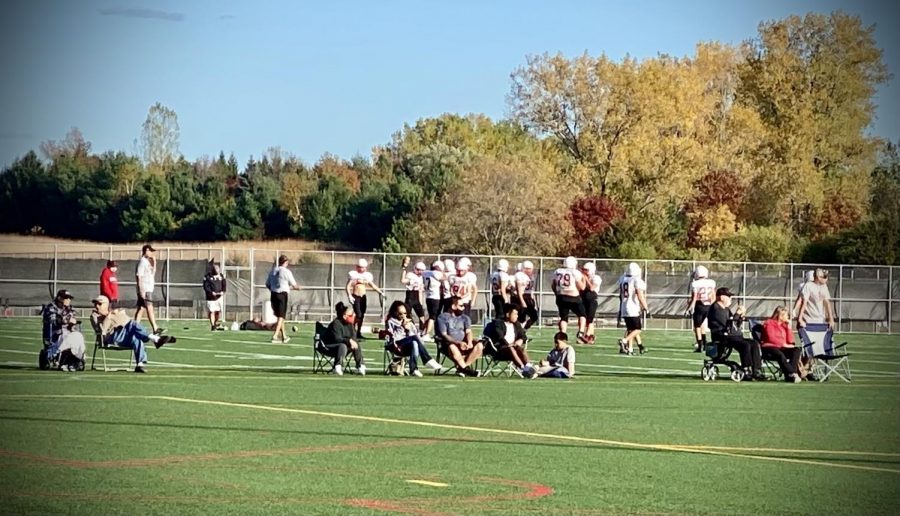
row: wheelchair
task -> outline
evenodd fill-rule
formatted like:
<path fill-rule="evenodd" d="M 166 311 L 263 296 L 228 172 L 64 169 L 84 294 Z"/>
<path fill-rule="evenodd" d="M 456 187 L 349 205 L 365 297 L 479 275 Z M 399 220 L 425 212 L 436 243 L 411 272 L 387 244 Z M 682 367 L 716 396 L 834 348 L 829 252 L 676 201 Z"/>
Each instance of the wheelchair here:
<path fill-rule="evenodd" d="M 720 342 L 714 341 L 707 345 L 705 353 L 706 354 L 700 374 L 702 380 L 707 381 L 714 381 L 720 377 L 720 366 L 728 367 L 729 375 L 732 381 L 739 382 L 743 381 L 746 373 L 739 363 L 729 359 L 733 349 Z"/>

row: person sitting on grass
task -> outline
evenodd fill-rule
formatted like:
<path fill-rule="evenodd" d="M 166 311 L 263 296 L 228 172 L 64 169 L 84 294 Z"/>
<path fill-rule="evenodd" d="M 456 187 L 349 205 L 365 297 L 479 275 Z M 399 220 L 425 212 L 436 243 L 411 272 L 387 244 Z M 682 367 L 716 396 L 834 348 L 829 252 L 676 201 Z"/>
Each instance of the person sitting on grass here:
<path fill-rule="evenodd" d="M 457 366 L 457 375 L 475 377 L 480 376 L 479 372 L 470 367 L 481 357 L 483 350 L 482 342 L 473 343 L 470 318 L 464 314 L 464 308 L 460 296 L 452 296 L 450 300 L 449 311 L 440 314 L 436 323 L 435 338 L 438 344 Z"/>
<path fill-rule="evenodd" d="M 403 301 L 396 300 L 390 306 L 386 323 L 387 331 L 392 337 L 384 346 L 395 355 L 409 357 L 409 364 L 410 374 L 417 377 L 424 376 L 418 369 L 417 359 L 424 361 L 427 366 L 435 371 L 441 370 L 440 364 L 433 359 L 425 348 L 416 326 L 408 316 L 408 307 Z"/>
<path fill-rule="evenodd" d="M 559 332 L 554 335 L 554 347 L 549 353 L 546 358 L 540 362 L 538 370 L 538 376 L 546 378 L 562 378 L 560 379 L 572 378 L 575 374 L 575 349 L 568 345 L 568 337 L 566 333 Z"/>
<path fill-rule="evenodd" d="M 493 358 L 512 362 L 521 376 L 532 379 L 537 374 L 532 364 L 525 348 L 526 336 L 524 329 L 518 321 L 519 308 L 515 305 L 508 303 L 503 306 L 503 319 L 496 319 L 487 324 L 484 329 L 484 335 L 492 340 L 496 349 Z M 491 353 L 491 347 L 485 347 L 485 353 Z"/>
<path fill-rule="evenodd" d="M 790 327 L 790 312 L 783 306 L 778 306 L 771 317 L 762 323 L 762 335 L 761 352 L 764 359 L 777 361 L 783 374 L 785 381 L 792 383 L 798 383 L 802 380 L 799 370 L 800 349 L 794 345 L 794 337 Z"/>
<path fill-rule="evenodd" d="M 336 317 L 329 325 L 323 337 L 324 353 L 328 356 L 333 357 L 335 361 L 334 374 L 343 375 L 343 363 L 348 351 L 353 355 L 357 369 L 358 375 L 366 375 L 366 370 L 361 346 L 356 340 L 355 317 L 354 308 L 339 301 L 335 307 Z"/>
<path fill-rule="evenodd" d="M 172 336 L 160 336 L 149 332 L 138 322 L 130 318 L 124 310 L 116 309 L 110 309 L 110 300 L 105 296 L 101 295 L 92 300 L 93 306 L 91 321 L 93 328 L 99 333 L 102 343 L 107 346 L 112 345 L 133 349 L 136 366 L 133 372 L 138 373 L 145 373 L 147 357 L 144 345 L 147 341 L 152 341 L 157 349 L 166 344 L 176 342 L 176 338 Z"/>

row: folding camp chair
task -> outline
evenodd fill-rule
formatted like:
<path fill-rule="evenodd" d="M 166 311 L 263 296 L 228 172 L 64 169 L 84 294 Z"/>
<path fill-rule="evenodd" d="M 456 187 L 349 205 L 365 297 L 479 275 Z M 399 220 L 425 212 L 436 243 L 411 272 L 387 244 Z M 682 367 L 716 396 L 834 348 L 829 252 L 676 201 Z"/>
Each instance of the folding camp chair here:
<path fill-rule="evenodd" d="M 435 374 L 441 375 L 450 373 L 455 374 L 457 369 L 456 365 L 449 353 L 446 342 L 436 336 L 434 340 L 436 348 L 435 360 L 442 366 L 442 369 Z"/>
<path fill-rule="evenodd" d="M 114 344 L 105 344 L 103 340 L 100 327 L 95 324 L 92 319 L 91 324 L 95 334 L 95 340 L 91 363 L 91 371 L 96 370 L 95 366 L 95 362 L 98 350 L 100 351 L 103 370 L 104 372 L 117 371 L 131 371 L 136 365 L 134 362 L 134 349 L 126 347 L 122 347 Z M 112 368 L 108 367 L 106 357 L 106 351 L 124 351 L 128 352 L 129 360 L 127 369 L 117 368 Z"/>
<path fill-rule="evenodd" d="M 514 374 L 522 376 L 512 361 L 498 357 L 501 350 L 488 336 L 482 336 L 481 339 L 484 349 L 481 359 L 481 365 L 480 369 L 482 376 L 497 376 L 504 375 L 509 378 Z M 527 348 L 527 342 L 524 346 Z"/>
<path fill-rule="evenodd" d="M 330 373 L 334 371 L 336 359 L 327 354 L 327 349 L 324 342 L 324 337 L 327 327 L 318 320 L 315 324 L 315 329 L 313 339 L 313 373 Z M 352 355 L 349 352 L 344 359 L 343 369 L 348 370 Z"/>
<path fill-rule="evenodd" d="M 407 357 L 399 355 L 392 351 L 393 347 L 393 339 L 391 334 L 386 330 L 380 330 L 378 334 L 379 338 L 383 340 L 383 363 L 382 372 L 386 375 L 392 374 L 392 370 L 400 375 L 404 375 L 408 374 L 408 366 Z"/>
<path fill-rule="evenodd" d="M 770 377 L 774 380 L 783 380 L 783 373 L 778 362 L 767 358 L 762 347 L 763 342 L 762 323 L 756 320 L 749 320 L 751 338 L 760 345 L 761 353 L 761 360 L 765 370 L 764 374 Z"/>
<path fill-rule="evenodd" d="M 851 375 L 849 363 L 850 354 L 845 351 L 846 342 L 835 346 L 833 342 L 833 330 L 829 329 L 828 325 L 823 323 L 813 323 L 800 328 L 799 332 L 803 346 L 803 356 L 809 359 L 814 359 L 812 371 L 821 383 L 826 381 L 830 375 L 835 374 L 847 383 L 851 383 Z"/>

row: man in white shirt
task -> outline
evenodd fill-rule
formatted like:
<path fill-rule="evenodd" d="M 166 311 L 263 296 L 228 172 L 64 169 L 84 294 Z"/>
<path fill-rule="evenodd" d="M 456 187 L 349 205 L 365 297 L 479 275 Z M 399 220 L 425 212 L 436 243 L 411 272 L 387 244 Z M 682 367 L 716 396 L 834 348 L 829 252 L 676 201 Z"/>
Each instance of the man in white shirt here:
<path fill-rule="evenodd" d="M 348 272 L 348 281 L 346 285 L 346 292 L 354 310 L 357 333 L 357 339 L 361 340 L 366 338 L 362 335 L 362 329 L 364 318 L 367 308 L 367 289 L 371 288 L 377 292 L 380 296 L 384 295 L 383 291 L 374 283 L 374 276 L 367 270 L 368 264 L 367 259 L 359 258 L 356 269 Z"/>
<path fill-rule="evenodd" d="M 424 272 L 423 277 L 427 315 L 423 341 L 431 341 L 429 335 L 433 329 L 434 323 L 442 310 L 442 302 L 441 298 L 442 290 L 442 285 L 445 279 L 444 268 L 444 263 L 437 259 L 432 265 L 431 270 Z"/>
<path fill-rule="evenodd" d="M 420 261 L 415 264 L 412 271 L 405 270 L 410 261 L 410 257 L 404 257 L 401 268 L 402 270 L 401 282 L 406 288 L 404 301 L 408 312 L 414 312 L 418 319 L 419 332 L 424 332 L 426 328 L 426 318 L 422 300 L 424 289 L 424 274 L 426 271 L 425 263 Z"/>
<path fill-rule="evenodd" d="M 569 313 L 573 312 L 578 320 L 578 329 L 577 338 L 582 344 L 587 342 L 584 335 L 586 320 L 581 294 L 585 290 L 586 282 L 581 272 L 578 268 L 577 260 L 570 255 L 564 261 L 564 266 L 556 270 L 551 283 L 551 287 L 556 297 L 556 303 L 559 313 L 559 332 L 566 333 Z"/>
<path fill-rule="evenodd" d="M 814 280 L 810 282 L 805 283 L 800 293 L 801 301 L 799 308 L 797 319 L 799 328 L 803 328 L 809 323 L 827 323 L 829 329 L 834 329 L 834 315 L 829 290 L 827 284 L 829 274 L 827 270 L 819 268 L 815 270 Z"/>
<path fill-rule="evenodd" d="M 151 326 L 151 332 L 158 335 L 165 332 L 165 329 L 160 328 L 156 322 L 153 305 L 153 293 L 155 286 L 155 249 L 149 244 L 145 244 L 142 248 L 141 257 L 138 262 L 136 269 L 137 305 L 134 320 L 140 322 L 142 312 L 146 312 L 148 320 Z"/>
<path fill-rule="evenodd" d="M 270 301 L 274 315 L 277 319 L 271 343 L 288 343 L 290 338 L 285 335 L 284 326 L 288 305 L 288 294 L 290 290 L 301 290 L 289 268 L 289 258 L 285 255 L 280 255 L 277 264 L 272 270 L 267 279 L 266 286 L 270 291 Z"/>
<path fill-rule="evenodd" d="M 534 289 L 535 285 L 534 276 L 534 266 L 531 261 L 527 260 L 522 263 L 522 269 L 515 274 L 514 278 L 516 293 L 512 300 L 519 308 L 525 322 L 523 326 L 526 331 L 538 320 L 538 313 L 534 296 Z"/>
<path fill-rule="evenodd" d="M 463 312 L 466 316 L 471 318 L 471 310 L 477 295 L 477 276 L 472 272 L 470 272 L 471 262 L 467 256 L 459 259 L 456 265 L 457 273 L 449 277 L 451 296 L 459 297 L 463 308 Z"/>
<path fill-rule="evenodd" d="M 618 287 L 620 298 L 620 307 L 619 316 L 625 323 L 626 329 L 624 338 L 619 340 L 619 352 L 623 354 L 633 354 L 633 343 L 636 343 L 640 353 L 643 354 L 645 350 L 640 337 L 642 327 L 641 314 L 647 310 L 646 295 L 646 284 L 641 277 L 642 272 L 639 265 L 632 261 L 618 281 Z"/>
<path fill-rule="evenodd" d="M 690 287 L 690 292 L 688 302 L 687 312 L 692 318 L 695 337 L 694 352 L 701 352 L 705 350 L 706 342 L 705 327 L 708 313 L 713 302 L 715 302 L 716 282 L 709 278 L 709 271 L 705 266 L 699 265 L 695 269 Z"/>

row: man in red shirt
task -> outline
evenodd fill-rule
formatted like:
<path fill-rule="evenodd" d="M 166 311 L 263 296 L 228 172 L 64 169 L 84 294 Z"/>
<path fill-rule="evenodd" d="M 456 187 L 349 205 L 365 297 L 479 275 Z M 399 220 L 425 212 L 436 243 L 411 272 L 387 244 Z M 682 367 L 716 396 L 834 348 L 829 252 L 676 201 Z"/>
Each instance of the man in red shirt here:
<path fill-rule="evenodd" d="M 119 300 L 118 295 L 117 264 L 114 260 L 108 260 L 105 267 L 101 273 L 100 278 L 100 295 L 105 296 L 109 299 L 111 309 L 117 309 Z"/>

